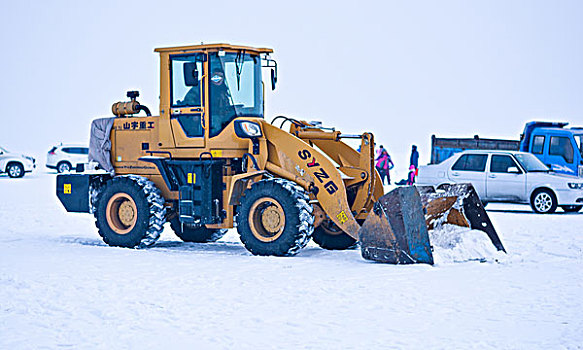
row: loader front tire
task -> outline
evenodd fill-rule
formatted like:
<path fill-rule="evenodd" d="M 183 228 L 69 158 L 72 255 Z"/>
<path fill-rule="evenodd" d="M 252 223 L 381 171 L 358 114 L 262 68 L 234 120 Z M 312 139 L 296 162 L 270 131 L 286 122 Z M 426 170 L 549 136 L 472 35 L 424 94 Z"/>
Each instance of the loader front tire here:
<path fill-rule="evenodd" d="M 314 232 L 312 236 L 314 242 L 324 249 L 331 250 L 343 250 L 352 248 L 356 246 L 357 241 L 345 233 L 336 225 L 332 221 L 328 219 L 323 221 L 321 225 L 314 229 Z"/>
<path fill-rule="evenodd" d="M 100 189 L 97 199 L 97 206 L 95 212 L 96 224 L 99 234 L 107 245 L 132 248 L 144 248 L 154 244 L 162 232 L 166 210 L 164 206 L 165 201 L 156 185 L 144 177 L 132 175 L 118 176 L 110 180 Z"/>
<path fill-rule="evenodd" d="M 175 233 L 181 240 L 185 242 L 204 243 L 214 242 L 220 239 L 226 234 L 227 230 L 225 229 L 209 229 L 204 226 L 198 227 L 187 224 L 181 224 L 177 216 L 170 220 L 170 225 L 172 229 Z"/>
<path fill-rule="evenodd" d="M 237 216 L 237 228 L 242 242 L 253 255 L 293 256 L 307 244 L 311 237 L 314 223 L 313 208 L 309 203 L 308 194 L 300 187 L 293 182 L 282 179 L 268 179 L 254 183 L 251 188 L 246 191 L 240 200 Z"/>

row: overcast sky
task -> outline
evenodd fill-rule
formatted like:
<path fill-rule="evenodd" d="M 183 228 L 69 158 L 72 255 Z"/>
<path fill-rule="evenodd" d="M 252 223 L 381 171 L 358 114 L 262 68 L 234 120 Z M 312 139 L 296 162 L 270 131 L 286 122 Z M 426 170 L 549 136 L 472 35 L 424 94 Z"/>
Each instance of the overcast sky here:
<path fill-rule="evenodd" d="M 159 58 L 152 50 L 157 47 L 220 42 L 273 48 L 279 65 L 278 88 L 266 96 L 266 118 L 282 114 L 302 119 L 319 120 L 348 134 L 371 130 L 394 157 L 398 167 L 407 168 L 410 144 L 418 144 L 423 164 L 429 161 L 430 135 L 470 137 L 476 134 L 485 137 L 517 139 L 526 120 L 560 120 L 583 125 L 583 1 L 505 1 L 333 1 L 327 2 L 279 1 L 110 1 L 2 1 L 0 14 L 1 62 L 0 145 L 11 150 L 30 153 L 44 160 L 50 147 L 59 142 L 87 142 L 90 122 L 93 118 L 110 115 L 111 103 L 125 99 L 126 90 L 140 90 L 139 100 L 157 114 L 159 90 Z"/>

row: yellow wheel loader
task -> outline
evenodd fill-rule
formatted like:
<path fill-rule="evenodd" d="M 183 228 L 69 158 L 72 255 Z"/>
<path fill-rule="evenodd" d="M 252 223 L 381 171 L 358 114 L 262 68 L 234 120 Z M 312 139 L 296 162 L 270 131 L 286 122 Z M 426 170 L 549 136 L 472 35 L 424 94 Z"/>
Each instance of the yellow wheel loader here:
<path fill-rule="evenodd" d="M 272 49 L 220 44 L 157 48 L 160 58 L 160 115 L 152 116 L 149 109 L 137 101 L 138 91 L 127 92 L 131 101 L 115 103 L 112 107 L 113 116 L 94 120 L 91 127 L 89 164 L 75 173 L 59 175 L 57 179 L 57 196 L 68 211 L 94 213 L 99 234 L 108 245 L 127 247 L 146 247 L 155 243 L 167 221 L 178 237 L 187 242 L 212 242 L 223 236 L 228 228 L 236 227 L 243 244 L 252 254 L 283 256 L 296 254 L 311 238 L 324 249 L 347 249 L 360 243 L 364 258 L 389 263 L 433 263 L 424 210 L 428 207 L 414 187 L 402 188 L 385 195 L 374 162 L 374 139 L 372 134 L 349 135 L 320 124 L 279 116 L 268 122 L 264 119 L 264 88 L 261 71 L 270 71 L 272 90 L 277 82 L 277 64 L 270 56 Z M 438 206 L 438 217 L 450 216 L 454 203 L 449 201 L 449 207 Z M 360 151 L 355 150 L 343 141 L 348 138 L 360 140 Z"/>

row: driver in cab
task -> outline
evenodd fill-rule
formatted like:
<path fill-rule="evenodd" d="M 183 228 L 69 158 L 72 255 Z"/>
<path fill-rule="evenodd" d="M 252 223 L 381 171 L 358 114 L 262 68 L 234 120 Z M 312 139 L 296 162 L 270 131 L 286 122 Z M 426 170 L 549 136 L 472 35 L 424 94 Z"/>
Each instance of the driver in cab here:
<path fill-rule="evenodd" d="M 210 83 L 211 109 L 216 113 L 222 114 L 226 110 L 230 109 L 232 106 L 228 88 L 226 87 L 223 69 L 215 68 L 211 74 Z M 196 85 L 192 86 L 188 92 L 185 95 L 183 100 L 178 102 L 182 105 L 187 106 L 194 106 L 201 107 L 201 102 L 200 91 L 201 87 L 198 82 L 198 77 L 197 77 Z M 190 75 L 197 74 L 196 70 L 187 73 L 187 68 L 185 64 L 185 78 Z"/>

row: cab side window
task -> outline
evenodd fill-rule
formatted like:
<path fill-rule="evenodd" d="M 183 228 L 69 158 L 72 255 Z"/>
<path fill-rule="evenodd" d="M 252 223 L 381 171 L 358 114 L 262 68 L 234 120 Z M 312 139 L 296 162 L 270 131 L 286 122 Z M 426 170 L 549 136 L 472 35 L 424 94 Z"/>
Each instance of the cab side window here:
<path fill-rule="evenodd" d="M 201 82 L 203 70 L 202 64 L 203 60 L 203 56 L 199 55 L 180 55 L 176 56 L 171 56 L 171 95 L 172 107 L 201 107 L 203 98 L 202 93 L 202 86 Z M 201 119 L 203 115 L 197 112 L 188 114 L 180 114 L 176 117 L 187 137 L 203 137 L 204 135 Z"/>
<path fill-rule="evenodd" d="M 172 88 L 171 93 L 172 107 L 201 107 L 201 89 L 202 87 L 200 83 L 202 76 L 202 57 L 198 55 L 188 55 L 184 56 L 171 56 L 171 64 Z"/>
<path fill-rule="evenodd" d="M 510 156 L 504 155 L 492 155 L 491 163 L 490 168 L 490 172 L 495 173 L 509 173 L 509 168 L 514 167 L 520 169 L 514 160 Z"/>
<path fill-rule="evenodd" d="M 487 155 L 477 154 L 467 154 L 460 157 L 456 162 L 452 168 L 452 170 L 457 171 L 469 171 L 484 172 L 486 167 Z"/>
<path fill-rule="evenodd" d="M 552 155 L 562 156 L 567 163 L 573 163 L 574 155 L 574 151 L 572 143 L 568 137 L 551 136 L 549 148 L 549 154 Z"/>
<path fill-rule="evenodd" d="M 543 149 L 545 140 L 545 136 L 543 136 L 537 135 L 539 136 L 535 136 L 533 140 L 532 151 L 533 154 L 543 154 Z"/>

